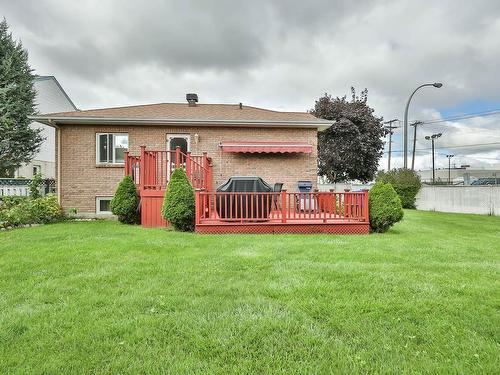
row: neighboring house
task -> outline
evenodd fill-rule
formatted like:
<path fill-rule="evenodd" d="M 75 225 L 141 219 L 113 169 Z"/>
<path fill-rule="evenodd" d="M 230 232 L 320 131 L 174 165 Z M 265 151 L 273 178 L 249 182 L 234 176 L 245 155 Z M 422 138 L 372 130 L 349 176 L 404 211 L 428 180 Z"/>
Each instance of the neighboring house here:
<path fill-rule="evenodd" d="M 297 192 L 298 181 L 309 180 L 316 189 L 317 173 L 317 132 L 330 126 L 332 122 L 316 118 L 309 113 L 295 112 L 281 112 L 235 104 L 198 104 L 197 94 L 187 94 L 188 103 L 167 103 L 56 113 L 33 117 L 37 121 L 56 128 L 57 169 L 56 178 L 59 201 L 65 210 L 76 209 L 78 214 L 90 216 L 110 214 L 109 204 L 119 182 L 125 174 L 131 174 L 138 186 L 141 197 L 142 224 L 153 226 L 165 225 L 159 213 L 165 188 L 173 167 L 184 167 L 194 188 L 208 195 L 232 176 L 259 176 L 269 184 L 282 183 L 287 192 Z M 348 212 L 353 225 L 342 228 L 345 233 L 368 232 L 367 195 L 341 197 L 342 212 Z M 337 212 L 320 220 L 324 231 L 335 231 L 328 220 L 341 220 L 336 203 L 328 204 Z M 208 207 L 201 208 L 197 214 L 199 219 L 216 206 L 211 197 L 203 196 Z M 307 206 L 315 209 L 308 211 L 309 219 L 317 219 L 315 197 L 310 196 Z M 280 214 L 290 216 L 298 196 L 289 196 L 289 212 Z M 277 196 L 273 196 L 273 213 L 278 207 Z M 278 220 L 280 224 L 287 220 L 284 216 Z M 298 210 L 304 214 L 305 203 Z M 365 222 L 360 223 L 355 215 Z M 281 203 L 288 197 L 283 195 Z M 356 215 L 351 207 L 356 207 Z M 294 214 L 293 219 L 301 217 Z"/>
<path fill-rule="evenodd" d="M 54 128 L 43 124 L 39 122 L 33 122 L 30 126 L 34 128 L 38 128 L 42 129 L 41 135 L 46 139 L 41 145 L 40 149 L 31 162 L 20 167 L 15 173 L 15 178 L 31 178 L 37 173 L 41 173 L 43 178 L 55 178 L 55 132 Z M 34 83 L 36 94 L 36 107 L 39 113 L 43 114 L 46 113 L 68 111 L 77 111 L 76 107 L 54 76 L 36 76 Z"/>

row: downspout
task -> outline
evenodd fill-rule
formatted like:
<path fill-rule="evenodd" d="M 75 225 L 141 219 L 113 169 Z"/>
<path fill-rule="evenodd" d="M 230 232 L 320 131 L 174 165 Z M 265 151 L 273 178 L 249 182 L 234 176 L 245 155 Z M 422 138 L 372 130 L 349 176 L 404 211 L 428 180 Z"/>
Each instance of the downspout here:
<path fill-rule="evenodd" d="M 61 148 L 61 130 L 59 126 L 57 126 L 53 120 L 49 119 L 48 122 L 51 127 L 55 128 L 56 132 L 56 141 L 57 147 L 56 162 L 56 181 L 57 199 L 60 205 L 61 203 Z"/>

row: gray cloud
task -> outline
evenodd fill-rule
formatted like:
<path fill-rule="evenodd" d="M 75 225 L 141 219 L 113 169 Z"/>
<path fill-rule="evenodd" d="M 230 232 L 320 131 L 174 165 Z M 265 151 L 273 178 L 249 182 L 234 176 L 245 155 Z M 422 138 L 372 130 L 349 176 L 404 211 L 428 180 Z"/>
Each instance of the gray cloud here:
<path fill-rule="evenodd" d="M 415 97 L 410 112 L 412 120 L 438 116 L 437 109 L 457 106 L 468 101 L 487 101 L 500 104 L 498 62 L 500 58 L 500 2 L 492 0 L 461 3 L 451 0 L 423 4 L 419 1 L 331 1 L 326 0 L 250 1 L 159 1 L 88 0 L 76 3 L 52 0 L 18 1 L 0 0 L 0 7 L 15 36 L 21 38 L 30 54 L 30 61 L 38 74 L 55 74 L 79 107 L 85 108 L 167 101 L 182 101 L 186 92 L 197 91 L 204 102 L 240 102 L 277 109 L 306 110 L 312 107 L 315 99 L 325 92 L 341 96 L 349 92 L 350 86 L 369 89 L 369 103 L 385 118 L 401 118 L 405 101 L 414 87 L 423 82 L 443 81 L 445 85 L 441 90 L 425 89 Z M 447 141 L 460 142 L 472 125 L 477 138 L 496 136 L 494 118 L 485 122 L 465 122 L 435 126 L 439 130 L 448 125 Z M 494 152 L 485 147 L 478 152 Z"/>

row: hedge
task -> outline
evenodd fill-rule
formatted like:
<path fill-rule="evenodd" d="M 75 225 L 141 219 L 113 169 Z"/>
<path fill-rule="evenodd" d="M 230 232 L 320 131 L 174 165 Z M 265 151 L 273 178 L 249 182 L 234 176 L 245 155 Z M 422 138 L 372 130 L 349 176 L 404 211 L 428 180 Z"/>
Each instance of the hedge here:
<path fill-rule="evenodd" d="M 14 227 L 18 227 L 31 224 L 47 224 L 63 220 L 64 216 L 63 212 L 54 195 L 50 194 L 44 197 L 34 199 L 25 197 L 4 197 L 0 206 L 0 227 L 5 228 Z"/>

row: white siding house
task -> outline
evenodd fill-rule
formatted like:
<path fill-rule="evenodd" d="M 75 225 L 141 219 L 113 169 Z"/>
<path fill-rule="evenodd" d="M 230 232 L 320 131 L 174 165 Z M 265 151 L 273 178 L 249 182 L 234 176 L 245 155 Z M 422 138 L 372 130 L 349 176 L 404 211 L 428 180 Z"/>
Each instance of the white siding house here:
<path fill-rule="evenodd" d="M 54 76 L 36 76 L 34 85 L 36 90 L 36 99 L 37 109 L 40 114 L 44 114 L 58 112 L 73 111 L 78 110 Z M 55 178 L 55 129 L 37 122 L 33 122 L 30 126 L 42 129 L 42 136 L 47 139 L 42 143 L 39 151 L 31 162 L 20 167 L 15 173 L 15 177 L 32 178 L 34 174 L 40 172 L 44 178 Z"/>

